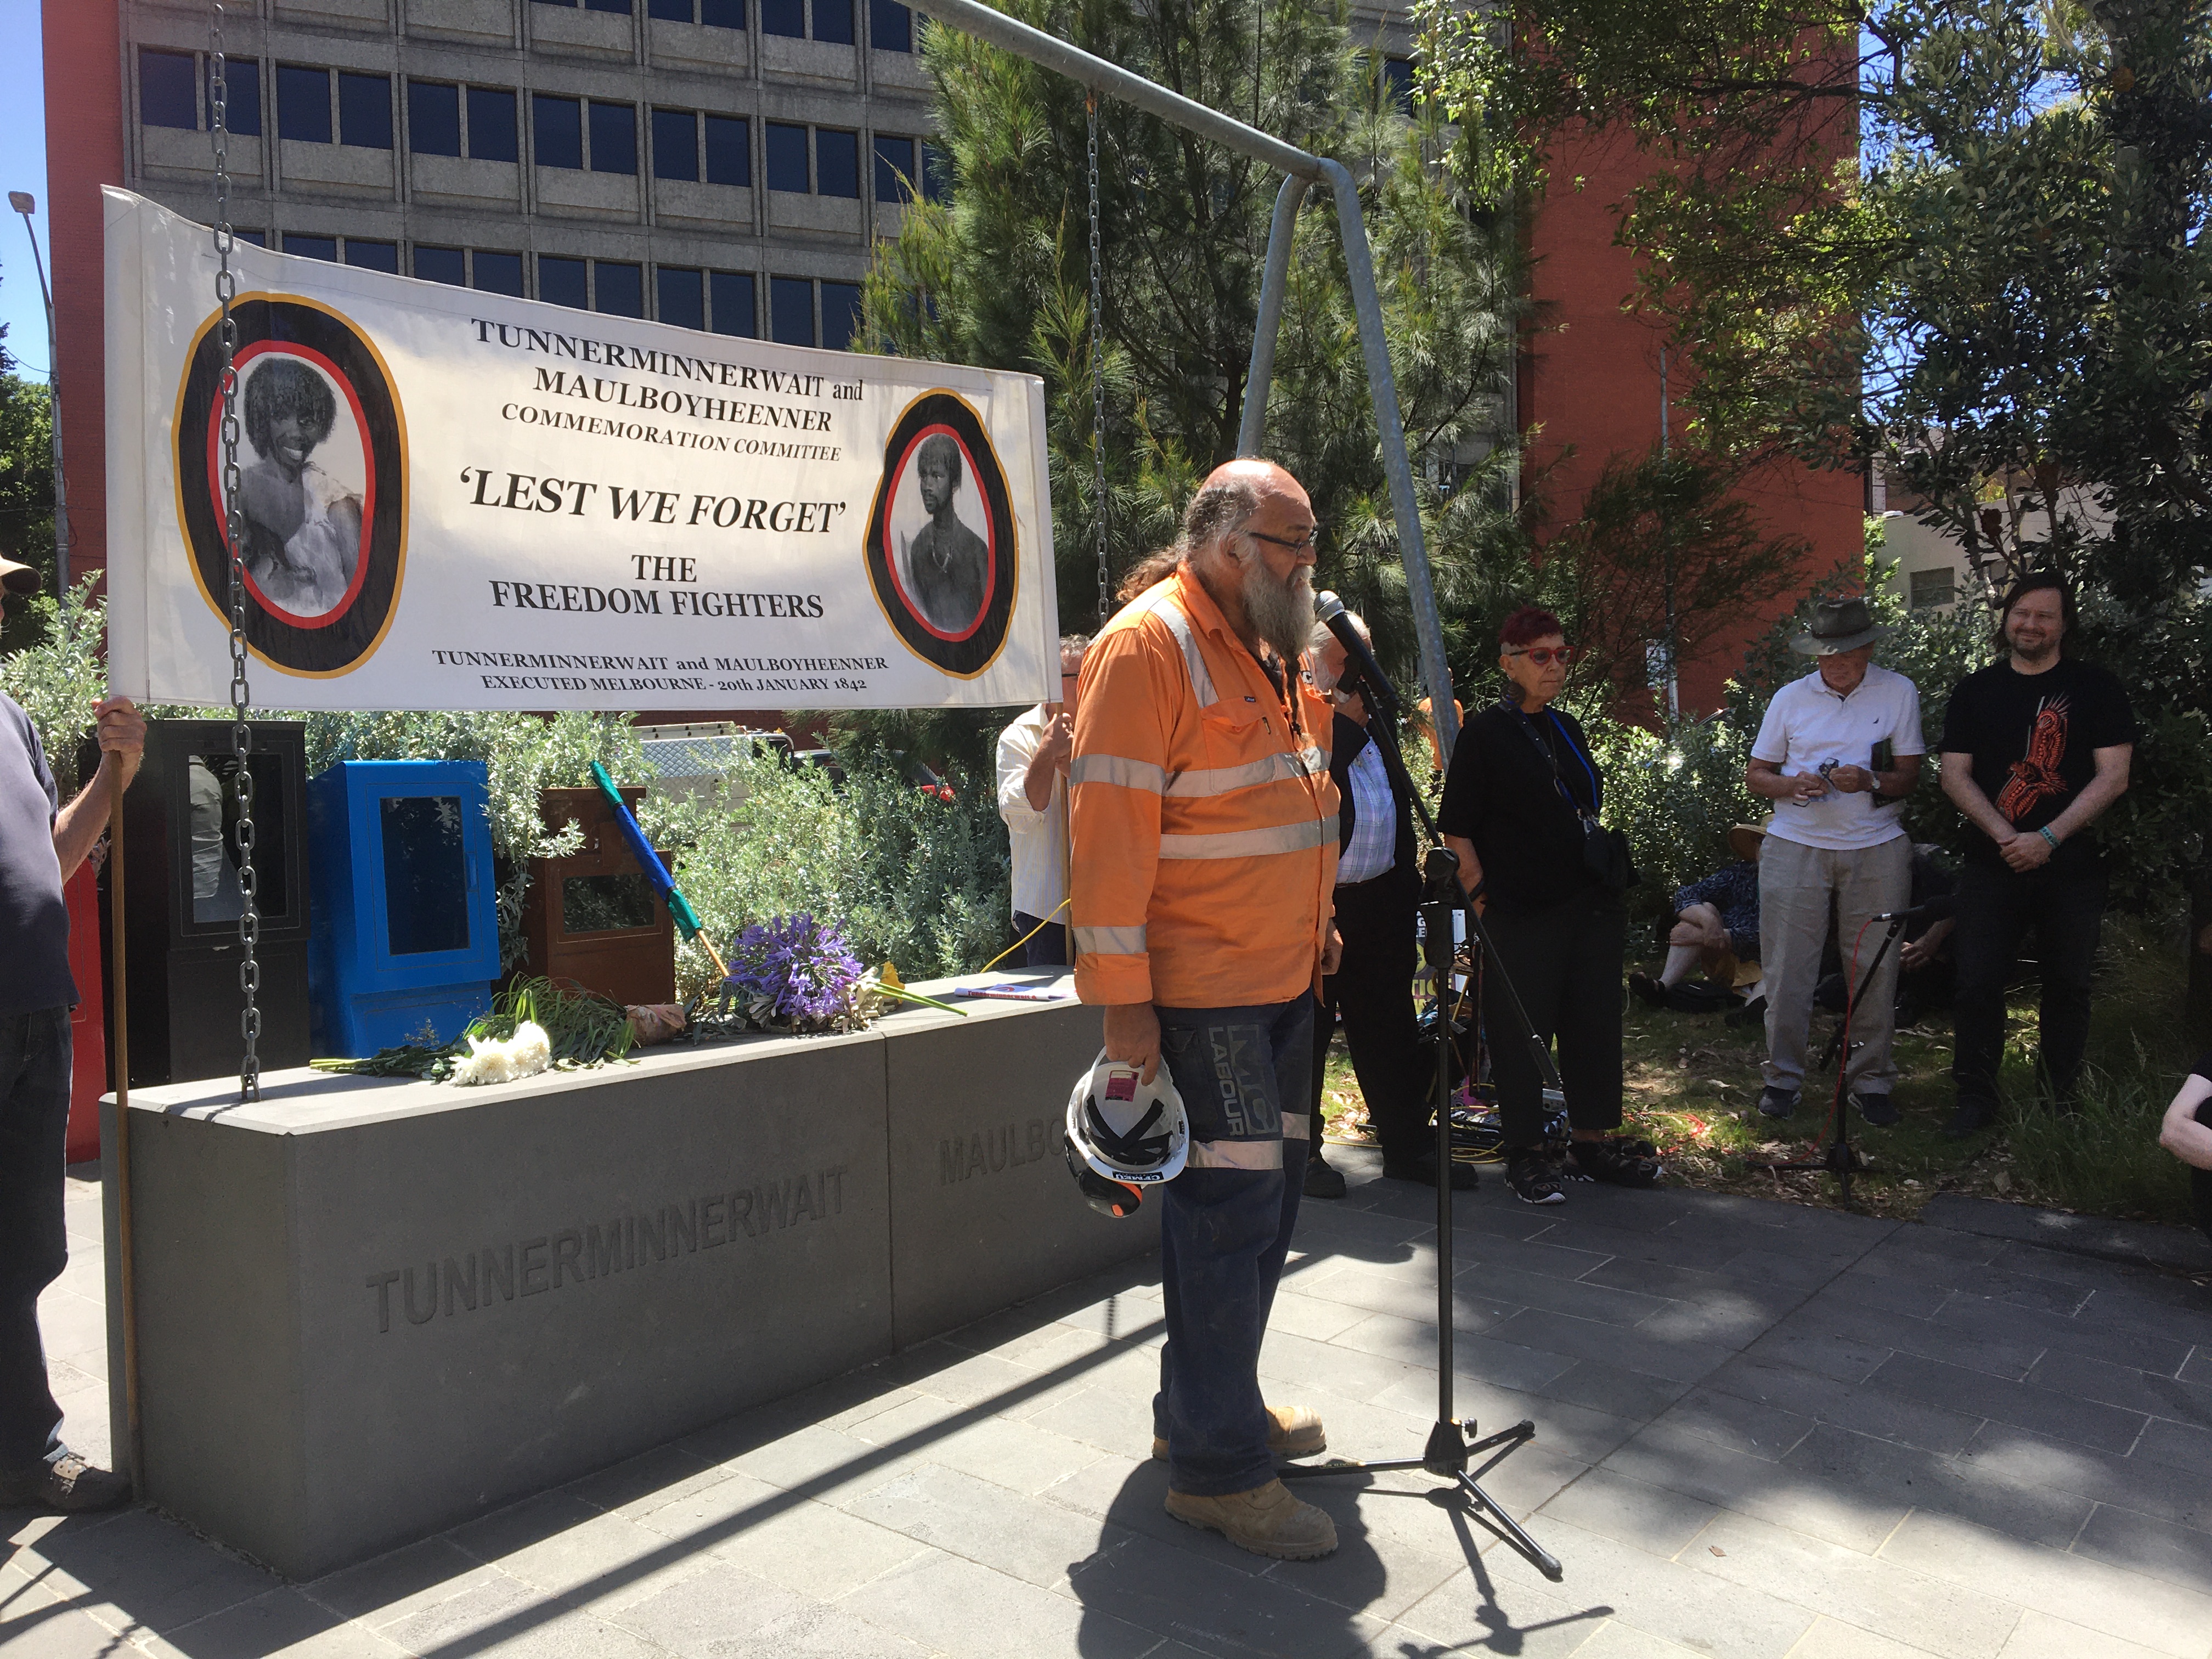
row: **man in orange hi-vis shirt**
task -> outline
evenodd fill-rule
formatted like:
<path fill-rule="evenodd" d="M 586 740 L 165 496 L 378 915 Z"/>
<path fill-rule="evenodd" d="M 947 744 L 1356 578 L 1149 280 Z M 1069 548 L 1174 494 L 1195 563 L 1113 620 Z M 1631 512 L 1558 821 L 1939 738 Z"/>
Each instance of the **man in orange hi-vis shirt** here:
<path fill-rule="evenodd" d="M 1152 1451 L 1172 1465 L 1167 1511 L 1255 1553 L 1297 1560 L 1328 1554 L 1337 1544 L 1330 1517 L 1290 1496 L 1273 1460 L 1322 1450 L 1326 1436 L 1311 1412 L 1264 1405 L 1255 1362 L 1296 1215 L 1306 1159 L 1313 994 L 1340 949 L 1331 919 L 1340 799 L 1328 775 L 1329 712 L 1297 667 L 1314 625 L 1315 521 L 1308 495 L 1289 473 L 1268 462 L 1243 459 L 1216 470 L 1189 502 L 1174 568 L 1112 619 L 1084 658 L 1070 775 L 1073 933 L 1078 994 L 1103 1008 L 1106 1053 L 1153 1073 L 1164 1062 L 1190 1118 L 1190 1162 L 1159 1194 L 1166 1328 Z"/>

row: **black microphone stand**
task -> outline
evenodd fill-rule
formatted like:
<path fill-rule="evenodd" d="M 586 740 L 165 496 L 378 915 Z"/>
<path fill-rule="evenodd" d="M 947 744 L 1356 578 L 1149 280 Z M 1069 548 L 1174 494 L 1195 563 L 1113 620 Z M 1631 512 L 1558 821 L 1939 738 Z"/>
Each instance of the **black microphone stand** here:
<path fill-rule="evenodd" d="M 1837 1087 L 1832 1111 L 1832 1137 L 1825 1152 L 1817 1158 L 1793 1161 L 1753 1163 L 1749 1166 L 1777 1173 L 1795 1172 L 1832 1173 L 1839 1179 L 1841 1203 L 1848 1208 L 1850 1205 L 1853 1175 L 1866 1166 L 1850 1138 L 1850 1092 L 1845 1085 L 1852 1044 L 1849 1040 L 1849 1029 L 1882 961 L 1904 929 L 1909 913 L 1899 911 L 1881 918 L 1888 923 L 1882 941 L 1847 1001 L 1845 1010 L 1814 1070 L 1815 1075 L 1824 1073 L 1832 1062 L 1838 1068 Z"/>
<path fill-rule="evenodd" d="M 1371 712 L 1368 728 L 1396 788 L 1404 788 L 1431 844 L 1424 868 L 1425 890 L 1420 909 L 1437 1038 L 1435 1081 L 1439 1413 L 1419 1457 L 1376 1461 L 1333 1460 L 1322 1464 L 1285 1466 L 1279 1473 L 1287 1479 L 1419 1469 L 1454 1483 L 1525 1558 L 1552 1582 L 1562 1579 L 1564 1568 L 1479 1483 L 1468 1468 L 1480 1455 L 1501 1449 L 1501 1456 L 1535 1437 L 1535 1425 L 1528 1419 L 1478 1439 L 1473 1424 L 1455 1416 L 1453 1188 L 1450 1127 L 1452 966 L 1469 924 L 1526 1036 L 1551 1099 L 1564 1098 L 1548 1050 L 1535 1033 L 1479 913 L 1466 902 L 1458 883 L 1458 856 L 1443 845 L 1425 798 L 1406 771 L 1395 730 L 1400 706 L 1393 690 L 1349 661 L 1340 686 L 1364 696 Z"/>

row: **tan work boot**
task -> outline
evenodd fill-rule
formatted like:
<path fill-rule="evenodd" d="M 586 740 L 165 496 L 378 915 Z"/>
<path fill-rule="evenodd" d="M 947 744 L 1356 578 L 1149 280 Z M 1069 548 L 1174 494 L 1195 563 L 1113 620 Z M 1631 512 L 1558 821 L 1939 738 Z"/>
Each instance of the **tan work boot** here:
<path fill-rule="evenodd" d="M 1255 1553 L 1282 1559 L 1304 1560 L 1324 1557 L 1335 1550 L 1339 1542 L 1333 1520 L 1325 1511 L 1294 1498 L 1280 1480 L 1272 1480 L 1261 1486 L 1243 1492 L 1218 1496 L 1199 1496 L 1169 1491 L 1164 1506 L 1170 1516 L 1197 1528 L 1218 1531 L 1232 1544 Z"/>
<path fill-rule="evenodd" d="M 1315 1455 L 1326 1449 L 1327 1441 L 1323 1425 L 1317 1413 L 1300 1407 L 1267 1407 L 1269 1423 L 1267 1443 L 1269 1452 L 1279 1458 L 1295 1459 Z M 1154 1437 L 1151 1453 L 1154 1460 L 1166 1461 L 1170 1455 L 1168 1442 L 1163 1437 Z"/>

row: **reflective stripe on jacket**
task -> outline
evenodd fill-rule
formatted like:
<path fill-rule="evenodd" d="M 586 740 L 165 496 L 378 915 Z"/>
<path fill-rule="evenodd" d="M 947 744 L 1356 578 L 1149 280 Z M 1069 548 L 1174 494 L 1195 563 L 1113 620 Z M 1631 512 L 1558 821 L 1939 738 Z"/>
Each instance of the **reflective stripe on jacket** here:
<path fill-rule="evenodd" d="M 1338 849 L 1338 792 L 1328 775 L 1329 710 L 1290 664 L 1289 695 L 1297 712 L 1294 727 L 1266 672 L 1237 638 L 1195 577 L 1182 568 L 1122 609 L 1084 656 L 1070 773 L 1073 902 L 1078 993 L 1085 1002 L 1203 1008 L 1277 1005 L 1318 985 Z"/>

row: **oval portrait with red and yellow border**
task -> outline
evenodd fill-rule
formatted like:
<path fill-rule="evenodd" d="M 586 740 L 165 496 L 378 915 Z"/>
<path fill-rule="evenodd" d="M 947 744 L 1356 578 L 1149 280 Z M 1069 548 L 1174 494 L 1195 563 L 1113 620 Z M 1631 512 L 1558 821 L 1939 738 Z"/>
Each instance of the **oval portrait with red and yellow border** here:
<path fill-rule="evenodd" d="M 1018 562 L 1014 517 L 1004 469 L 977 412 L 956 392 L 939 388 L 915 398 L 895 422 L 885 446 L 884 465 L 867 523 L 864 557 L 872 592 L 896 634 L 913 653 L 948 674 L 970 679 L 988 668 L 1005 646 L 1017 594 Z"/>
<path fill-rule="evenodd" d="M 231 550 L 225 526 L 237 525 L 244 573 L 246 641 L 256 657 L 283 672 L 319 678 L 347 674 L 374 653 L 395 615 L 406 556 L 406 445 L 404 420 L 388 369 L 363 331 L 330 307 L 295 296 L 255 293 L 236 300 L 236 482 L 226 490 L 219 314 L 204 322 L 189 354 L 174 425 L 179 510 L 197 583 L 210 606 L 228 626 Z"/>

